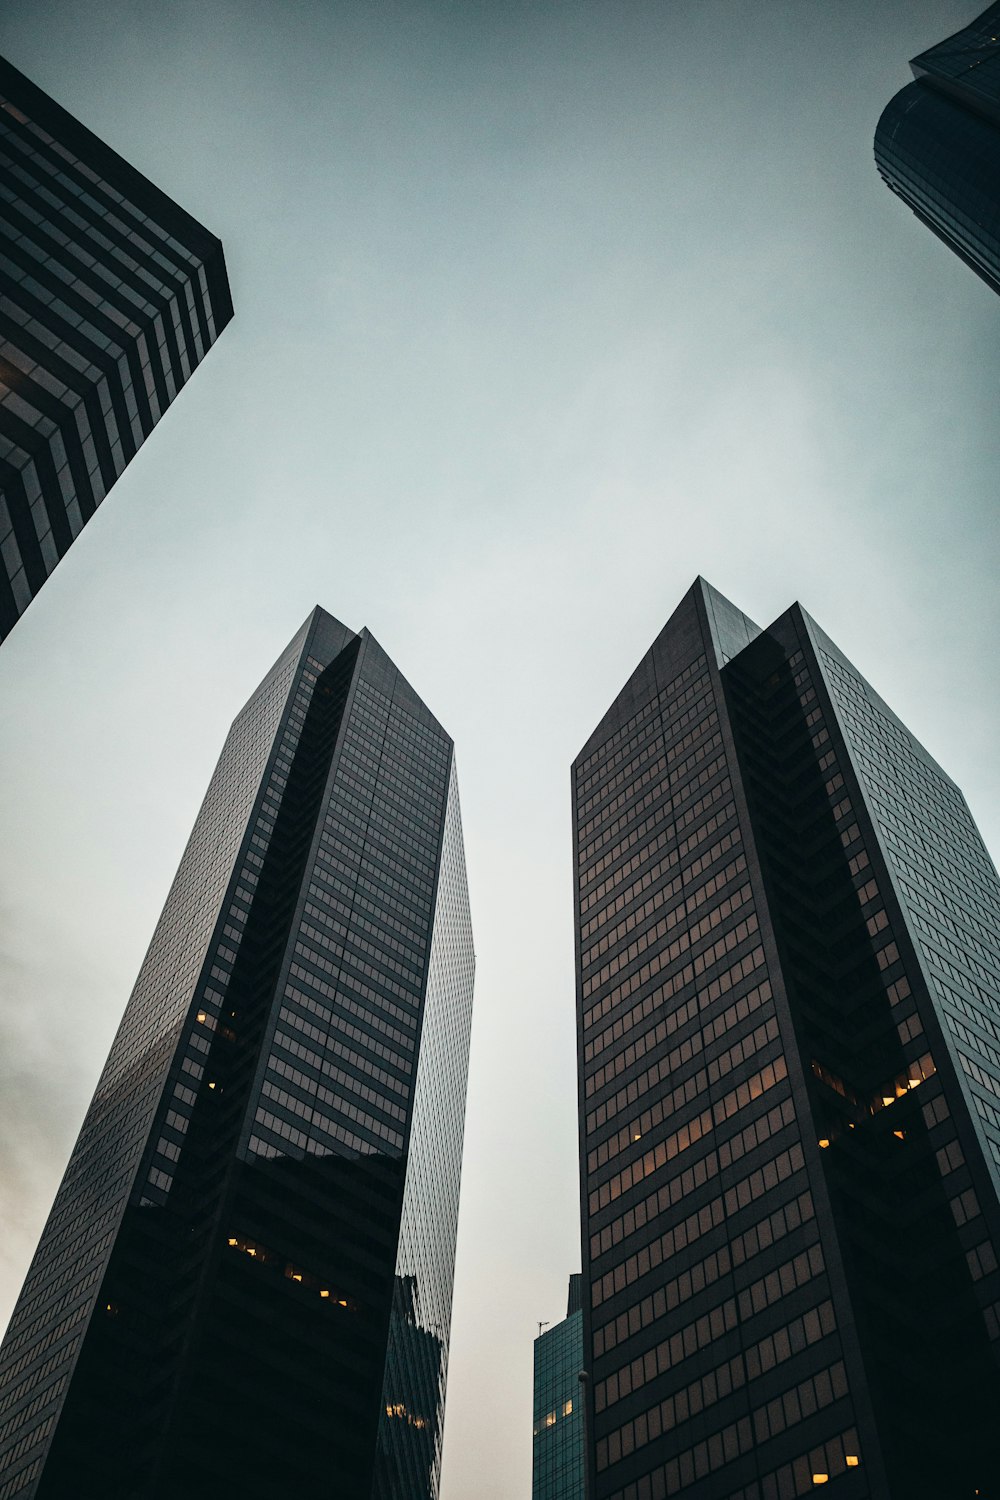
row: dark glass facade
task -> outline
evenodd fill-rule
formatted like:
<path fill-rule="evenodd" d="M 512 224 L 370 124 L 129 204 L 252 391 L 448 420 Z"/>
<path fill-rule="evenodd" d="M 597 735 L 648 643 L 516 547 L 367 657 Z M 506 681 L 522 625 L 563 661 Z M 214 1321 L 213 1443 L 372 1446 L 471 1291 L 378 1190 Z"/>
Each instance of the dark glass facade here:
<path fill-rule="evenodd" d="M 220 241 L 4 60 L 0 61 L 0 386 L 0 638 L 6 636 L 234 313 Z"/>
<path fill-rule="evenodd" d="M 798 605 L 764 631 L 699 579 L 585 746 L 574 766 L 585 1354 L 592 1393 L 590 1459 L 593 1500 L 783 1500 L 818 1490 L 847 1499 L 995 1495 L 1000 1471 L 998 1205 L 1000 1142 L 1000 884 L 958 789 Z"/>
<path fill-rule="evenodd" d="M 583 1390 L 580 1377 L 585 1368 L 583 1347 L 582 1276 L 576 1272 L 570 1279 L 566 1319 L 541 1332 L 534 1345 L 532 1500 L 585 1500 L 585 1439 Z"/>
<path fill-rule="evenodd" d="M 875 135 L 875 158 L 883 179 L 912 209 L 917 216 L 996 291 L 1000 291 L 1000 4 L 994 4 L 967 28 L 912 60 L 915 81 L 897 93 L 883 112 Z"/>
<path fill-rule="evenodd" d="M 356 634 L 317 609 L 234 721 L 0 1351 L 0 1497 L 209 1495 L 426 1499 L 438 1490 L 474 966 L 453 743 L 367 631 Z"/>

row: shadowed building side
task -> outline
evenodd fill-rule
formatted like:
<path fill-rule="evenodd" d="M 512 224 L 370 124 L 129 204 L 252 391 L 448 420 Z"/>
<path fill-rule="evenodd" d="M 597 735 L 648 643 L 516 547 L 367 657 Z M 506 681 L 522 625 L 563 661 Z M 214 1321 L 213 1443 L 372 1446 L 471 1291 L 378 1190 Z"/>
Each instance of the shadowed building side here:
<path fill-rule="evenodd" d="M 885 183 L 908 204 L 915 214 L 995 291 L 1000 291 L 1000 4 L 993 5 L 968 27 L 912 60 L 911 67 L 916 79 L 894 96 L 882 114 L 875 135 L 875 159 Z"/>

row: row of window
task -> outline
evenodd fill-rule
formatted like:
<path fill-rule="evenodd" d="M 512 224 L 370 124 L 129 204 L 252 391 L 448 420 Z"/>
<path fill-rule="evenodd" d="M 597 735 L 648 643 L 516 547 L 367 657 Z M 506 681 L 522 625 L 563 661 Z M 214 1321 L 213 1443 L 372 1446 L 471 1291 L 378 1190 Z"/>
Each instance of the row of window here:
<path fill-rule="evenodd" d="M 788 1096 L 757 1117 L 682 1172 L 662 1183 L 655 1192 L 633 1204 L 618 1217 L 607 1222 L 591 1239 L 591 1252 L 593 1257 L 626 1239 L 672 1207 L 748 1153 L 789 1126 L 796 1119 L 793 1100 Z"/>
<path fill-rule="evenodd" d="M 787 1065 L 783 1055 L 740 1084 L 682 1127 L 656 1144 L 653 1148 L 625 1166 L 622 1170 L 602 1183 L 589 1194 L 589 1210 L 593 1215 L 650 1175 L 659 1170 L 677 1155 L 690 1148 L 721 1124 L 785 1079 L 787 1075 Z"/>
<path fill-rule="evenodd" d="M 770 982 L 765 980 L 694 1031 L 680 1044 L 587 1115 L 585 1125 L 587 1135 L 591 1134 L 650 1089 L 661 1082 L 666 1082 L 669 1075 L 744 1021 L 771 998 Z M 638 1060 L 662 1041 L 680 1029 L 703 1009 L 696 994 L 674 1010 L 621 1055 L 632 1054 L 626 1066 Z"/>
<path fill-rule="evenodd" d="M 586 1063 L 613 1045 L 648 1018 L 666 1000 L 686 987 L 694 978 L 694 965 L 689 963 L 617 1020 L 594 1040 L 586 1044 L 584 1051 Z M 706 1008 L 722 995 L 753 975 L 764 966 L 763 948 L 759 945 L 714 978 L 691 1002 L 697 1008 Z M 639 1047 L 640 1038 L 588 1076 L 586 1091 L 588 1096 L 625 1070 L 635 1059 L 628 1056 L 631 1049 Z M 619 989 L 620 994 L 640 987 L 645 982 L 640 973 L 630 977 Z M 636 1057 L 644 1055 L 637 1050 Z"/>
<path fill-rule="evenodd" d="M 677 694 L 706 664 L 706 656 L 700 655 L 676 677 L 655 697 L 645 704 L 643 708 L 622 725 L 597 749 L 576 767 L 576 774 L 578 778 L 609 754 L 638 725 L 642 723 L 658 710 L 669 705 L 668 711 L 677 707 Z"/>
<path fill-rule="evenodd" d="M 590 1151 L 587 1158 L 588 1172 L 592 1172 L 645 1137 L 653 1127 L 661 1123 L 700 1095 L 707 1095 L 708 1087 L 779 1036 L 777 1018 L 772 1016 L 753 1032 L 736 1043 L 671 1091 L 663 1094 L 639 1116 Z"/>

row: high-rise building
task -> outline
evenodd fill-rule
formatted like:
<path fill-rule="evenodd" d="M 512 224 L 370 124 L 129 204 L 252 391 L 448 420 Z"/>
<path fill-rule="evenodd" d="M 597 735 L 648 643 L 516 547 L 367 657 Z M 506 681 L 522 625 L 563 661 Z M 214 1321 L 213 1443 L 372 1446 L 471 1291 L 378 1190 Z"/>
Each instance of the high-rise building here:
<path fill-rule="evenodd" d="M 533 1463 L 532 1500 L 584 1500 L 585 1468 L 584 1404 L 581 1374 L 584 1370 L 581 1288 L 582 1275 L 576 1272 L 570 1276 L 566 1318 L 541 1332 L 534 1344 L 533 1426 Z"/>
<path fill-rule="evenodd" d="M 6 636 L 234 314 L 220 241 L 6 61 L 0 58 L 0 430 L 0 639 Z"/>
<path fill-rule="evenodd" d="M 796 604 L 764 631 L 699 579 L 585 744 L 573 768 L 585 1355 L 592 1393 L 591 1500 L 783 1500 L 815 1491 L 857 1500 L 996 1495 L 1000 1471 L 1000 1285 L 996 1249 L 1000 1239 L 1000 884 L 959 790 L 826 635 Z"/>
<path fill-rule="evenodd" d="M 428 1500 L 437 1493 L 458 1207 L 474 964 L 453 743 L 366 629 L 357 635 L 317 608 L 233 723 L 0 1351 L 0 1497 L 126 1497 L 153 1500 L 199 1495 L 341 1500 Z"/>
<path fill-rule="evenodd" d="M 875 158 L 882 177 L 924 223 L 996 291 L 1000 291 L 1000 6 L 997 2 L 963 30 L 914 58 L 910 64 L 915 79 L 892 98 L 881 116 L 875 136 Z"/>

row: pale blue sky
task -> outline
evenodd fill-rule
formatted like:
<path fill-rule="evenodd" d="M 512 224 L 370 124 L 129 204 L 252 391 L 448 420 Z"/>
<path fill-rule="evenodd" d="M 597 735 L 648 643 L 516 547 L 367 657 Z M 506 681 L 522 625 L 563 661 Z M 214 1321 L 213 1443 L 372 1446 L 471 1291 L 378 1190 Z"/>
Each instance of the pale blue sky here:
<path fill-rule="evenodd" d="M 443 1500 L 525 1500 L 530 1493 L 531 1345 L 537 1319 L 558 1319 L 578 1250 L 568 764 L 697 572 L 764 624 L 799 598 L 962 786 L 992 848 L 998 850 L 996 668 L 998 300 L 880 184 L 870 146 L 880 108 L 908 79 L 907 59 L 976 13 L 956 0 L 720 0 L 594 3 L 214 3 L 210 0 L 6 0 L 0 45 L 10 59 L 224 239 L 237 311 L 234 321 L 0 652 L 0 948 L 7 1101 L 0 1164 L 10 1199 L 2 1255 L 4 1309 L 13 1300 L 231 717 L 315 602 L 375 634 L 456 739 L 479 962 Z"/>

